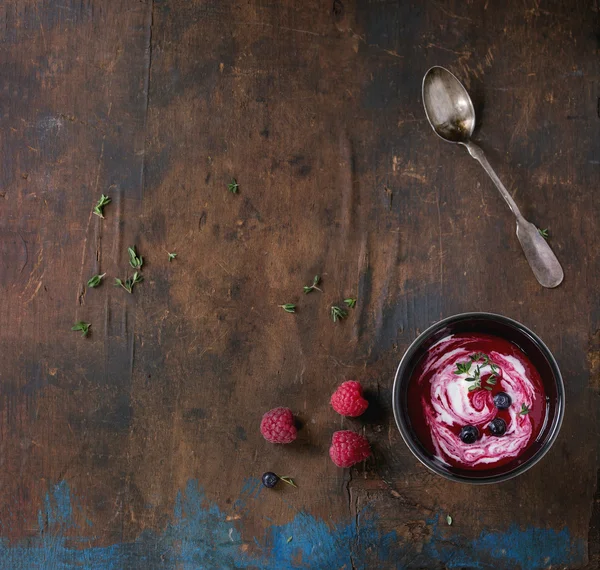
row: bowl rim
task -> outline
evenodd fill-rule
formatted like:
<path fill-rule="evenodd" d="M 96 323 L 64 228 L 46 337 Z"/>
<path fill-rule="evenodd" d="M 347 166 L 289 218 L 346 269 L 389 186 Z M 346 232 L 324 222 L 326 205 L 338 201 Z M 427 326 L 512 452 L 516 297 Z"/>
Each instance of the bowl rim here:
<path fill-rule="evenodd" d="M 477 485 L 482 485 L 503 482 L 511 479 L 523 473 L 538 463 L 548 452 L 558 437 L 563 422 L 565 403 L 565 392 L 563 379 L 557 362 L 550 350 L 537 334 L 521 323 L 508 317 L 494 313 L 486 312 L 466 312 L 453 315 L 440 320 L 430 326 L 415 338 L 406 350 L 398 365 L 394 379 L 392 394 L 392 407 L 396 425 L 405 443 L 412 453 L 427 469 L 452 481 Z M 475 478 L 449 473 L 429 460 L 411 436 L 410 431 L 406 420 L 401 412 L 399 400 L 400 380 L 400 374 L 406 363 L 423 342 L 432 334 L 450 323 L 457 322 L 481 317 L 485 320 L 499 321 L 509 325 L 530 336 L 542 353 L 546 357 L 554 375 L 557 391 L 557 414 L 553 421 L 552 430 L 548 439 L 535 455 L 522 464 L 504 474 Z"/>

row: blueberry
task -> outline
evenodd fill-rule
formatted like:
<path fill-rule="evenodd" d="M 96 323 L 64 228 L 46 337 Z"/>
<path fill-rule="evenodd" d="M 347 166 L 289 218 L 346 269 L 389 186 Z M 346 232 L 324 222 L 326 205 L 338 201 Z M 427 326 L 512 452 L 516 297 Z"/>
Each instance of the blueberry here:
<path fill-rule="evenodd" d="M 269 488 L 273 488 L 278 482 L 280 478 L 274 473 L 272 472 L 267 472 L 263 474 L 262 478 L 262 482 L 265 487 Z"/>
<path fill-rule="evenodd" d="M 500 392 L 495 395 L 493 399 L 495 406 L 499 409 L 508 409 L 512 402 L 511 398 L 506 392 Z"/>
<path fill-rule="evenodd" d="M 507 428 L 506 423 L 502 418 L 496 418 L 490 422 L 489 427 L 491 433 L 495 436 L 501 436 L 505 433 Z"/>
<path fill-rule="evenodd" d="M 476 426 L 467 425 L 462 428 L 460 434 L 460 438 L 463 442 L 467 444 L 471 444 L 475 442 L 479 437 L 479 432 Z"/>

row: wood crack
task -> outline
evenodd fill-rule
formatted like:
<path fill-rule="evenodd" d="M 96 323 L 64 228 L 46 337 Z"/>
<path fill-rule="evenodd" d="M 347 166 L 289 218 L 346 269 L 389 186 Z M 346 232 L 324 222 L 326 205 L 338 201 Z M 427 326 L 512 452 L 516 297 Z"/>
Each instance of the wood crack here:
<path fill-rule="evenodd" d="M 150 100 L 150 87 L 152 60 L 153 38 L 154 10 L 154 0 L 151 0 L 149 4 L 148 25 L 148 41 L 147 43 L 148 59 L 147 71 L 145 83 L 145 96 L 144 123 L 144 130 L 143 134 L 144 138 L 142 156 L 142 160 L 140 176 L 140 190 L 142 197 L 144 193 L 146 160 L 146 143 L 147 131 L 148 115 Z"/>
<path fill-rule="evenodd" d="M 359 530 L 358 511 L 355 504 L 353 510 L 352 492 L 350 487 L 352 480 L 352 475 L 351 470 L 347 470 L 348 477 L 346 483 L 346 489 L 348 500 L 348 506 L 351 517 L 354 516 L 354 534 L 353 543 L 349 550 L 349 554 L 351 566 L 351 570 L 356 570 L 356 566 L 354 560 L 354 553 L 356 548 L 358 544 Z"/>

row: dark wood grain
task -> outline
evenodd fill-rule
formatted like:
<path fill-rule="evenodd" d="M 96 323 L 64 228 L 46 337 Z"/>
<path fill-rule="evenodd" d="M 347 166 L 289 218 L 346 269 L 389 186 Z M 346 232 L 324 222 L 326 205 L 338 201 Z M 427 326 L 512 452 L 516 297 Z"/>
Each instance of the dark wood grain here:
<path fill-rule="evenodd" d="M 598 562 L 598 392 L 600 388 L 598 202 L 595 197 L 599 179 L 599 15 L 597 2 L 579 0 L 517 3 L 433 1 L 409 3 L 360 0 L 327 2 L 180 0 L 18 1 L 0 6 L 0 421 L 0 535 L 15 546 L 39 535 L 38 515 L 49 487 L 68 481 L 75 524 L 56 530 L 49 519 L 42 527 L 73 540 L 74 549 L 136 543 L 138 550 L 124 565 L 131 568 L 163 567 L 169 554 L 156 554 L 159 542 L 141 538 L 166 532 L 180 490 L 194 479 L 240 534 L 239 552 L 251 558 L 272 547 L 268 534 L 302 512 L 333 525 L 352 520 L 357 532 L 344 546 L 356 568 L 459 568 L 447 549 L 472 550 L 482 569 L 519 566 L 476 540 L 487 532 L 508 533 L 530 528 L 562 531 L 583 548 L 562 558 L 563 566 L 595 568 Z M 554 352 L 565 377 L 568 407 L 561 435 L 549 455 L 529 472 L 505 484 L 475 488 L 451 483 L 427 472 L 410 454 L 394 425 L 390 404 L 393 375 L 402 353 L 418 332 L 442 317 L 469 310 L 492 311 L 517 319 L 536 331 Z M 473 95 L 479 119 L 477 139 L 529 220 L 550 230 L 550 240 L 565 269 L 565 283 L 554 291 L 539 288 L 514 237 L 514 220 L 480 167 L 461 149 L 439 141 L 426 123 L 420 98 L 421 76 L 434 64 L 453 70 Z M 358 429 L 372 441 L 376 457 L 357 469 L 338 470 L 326 454 L 333 430 Z M 279 404 L 291 407 L 303 425 L 298 442 L 285 448 L 265 443 L 257 429 L 263 412 Z M 366 387 L 372 410 L 359 420 L 340 419 L 329 407 L 329 395 L 342 380 L 358 379 Z M 249 500 L 242 489 L 266 470 L 293 475 L 299 487 Z M 134 243 L 144 258 L 144 280 L 131 296 L 111 283 L 130 273 L 126 249 Z M 363 526 L 365 512 L 375 513 L 378 537 L 394 536 L 386 561 Z M 332 324 L 327 309 L 349 295 L 359 302 L 345 322 Z M 277 554 L 280 567 L 336 567 L 315 562 Z M 90 213 L 101 192 L 112 196 L 104 221 Z M 210 543 L 212 567 L 229 567 L 222 546 Z M 324 293 L 302 294 L 302 286 L 321 274 Z M 93 323 L 86 340 L 69 329 L 77 319 Z M 103 286 L 85 291 L 87 278 L 107 271 Z M 543 560 L 544 541 L 533 534 L 531 552 Z M 451 512 L 454 526 L 440 530 L 435 523 Z M 284 314 L 278 304 L 297 303 L 297 315 Z M 226 191 L 232 177 L 240 183 L 239 195 Z"/>

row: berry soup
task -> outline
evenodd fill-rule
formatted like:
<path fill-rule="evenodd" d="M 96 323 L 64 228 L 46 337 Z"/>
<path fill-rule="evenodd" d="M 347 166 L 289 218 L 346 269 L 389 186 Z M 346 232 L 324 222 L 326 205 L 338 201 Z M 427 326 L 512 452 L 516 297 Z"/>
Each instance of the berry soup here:
<path fill-rule="evenodd" d="M 537 439 L 546 422 L 548 407 L 544 386 L 540 375 L 527 356 L 518 346 L 502 338 L 482 333 L 460 333 L 446 336 L 431 346 L 423 356 L 413 371 L 408 384 L 407 407 L 410 424 L 420 442 L 431 455 L 446 465 L 471 470 L 484 470 L 503 466 L 515 460 Z"/>

